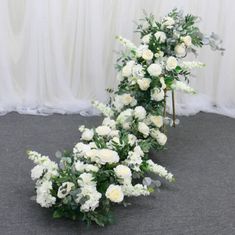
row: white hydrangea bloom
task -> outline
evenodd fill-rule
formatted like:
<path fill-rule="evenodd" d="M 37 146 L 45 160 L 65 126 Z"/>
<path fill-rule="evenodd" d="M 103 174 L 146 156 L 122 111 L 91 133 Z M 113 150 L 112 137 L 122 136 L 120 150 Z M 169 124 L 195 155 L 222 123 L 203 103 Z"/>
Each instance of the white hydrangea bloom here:
<path fill-rule="evenodd" d="M 40 165 L 36 165 L 31 171 L 31 176 L 32 180 L 36 180 L 40 178 L 42 176 L 45 169 L 44 166 Z"/>

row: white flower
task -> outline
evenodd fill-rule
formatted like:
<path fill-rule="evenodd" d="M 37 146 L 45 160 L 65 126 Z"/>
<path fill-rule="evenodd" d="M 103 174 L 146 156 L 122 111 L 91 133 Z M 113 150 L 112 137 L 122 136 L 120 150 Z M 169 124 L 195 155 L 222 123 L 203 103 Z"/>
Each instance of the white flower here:
<path fill-rule="evenodd" d="M 168 16 L 164 18 L 163 21 L 163 26 L 165 26 L 170 29 L 171 28 L 172 28 L 175 23 L 175 20 L 171 17 Z"/>
<path fill-rule="evenodd" d="M 122 104 L 127 105 L 129 105 L 134 102 L 135 99 L 129 94 L 126 93 L 126 94 L 121 95 L 120 97 Z"/>
<path fill-rule="evenodd" d="M 44 166 L 40 165 L 36 165 L 31 171 L 31 176 L 32 180 L 34 180 L 39 179 L 42 175 L 44 171 L 45 167 L 44 169 Z"/>
<path fill-rule="evenodd" d="M 107 126 L 111 128 L 111 129 L 115 129 L 116 125 L 116 122 L 108 117 L 104 118 L 104 119 L 102 123 L 103 126 Z"/>
<path fill-rule="evenodd" d="M 160 145 L 165 145 L 167 140 L 167 136 L 163 133 L 158 130 L 152 129 L 150 133 L 151 137 L 155 138 Z"/>
<path fill-rule="evenodd" d="M 195 94 L 195 90 L 189 86 L 185 83 L 181 81 L 174 81 L 174 82 L 171 86 L 172 89 L 181 90 L 188 93 L 193 94 Z"/>
<path fill-rule="evenodd" d="M 143 51 L 142 56 L 143 59 L 148 61 L 151 60 L 152 60 L 153 56 L 153 54 L 151 50 L 147 49 Z"/>
<path fill-rule="evenodd" d="M 109 149 L 100 149 L 98 152 L 99 163 L 102 164 L 110 163 L 109 164 L 120 162 L 119 161 L 119 156 L 117 152 Z"/>
<path fill-rule="evenodd" d="M 185 44 L 181 43 L 183 44 L 180 44 L 176 45 L 174 50 L 176 54 L 176 56 L 181 57 L 185 56 L 186 52 Z"/>
<path fill-rule="evenodd" d="M 93 140 L 92 139 L 94 135 L 94 131 L 92 129 L 88 129 L 86 128 L 82 134 L 81 139 L 87 141 Z"/>
<path fill-rule="evenodd" d="M 137 49 L 136 53 L 136 57 L 140 58 L 141 56 L 142 58 L 143 51 L 149 48 L 148 47 L 148 46 L 144 44 L 145 45 L 141 44 Z"/>
<path fill-rule="evenodd" d="M 122 76 L 124 77 L 128 77 L 132 75 L 132 70 L 135 63 L 135 61 L 131 61 L 127 62 L 127 63 L 122 69 Z"/>
<path fill-rule="evenodd" d="M 143 67 L 139 64 L 133 66 L 132 75 L 135 77 L 140 78 L 144 77 L 144 72 Z"/>
<path fill-rule="evenodd" d="M 151 121 L 156 127 L 160 128 L 163 124 L 163 117 L 161 116 L 157 116 L 151 115 L 150 118 Z"/>
<path fill-rule="evenodd" d="M 146 116 L 146 110 L 141 106 L 137 106 L 134 110 L 134 116 L 139 120 L 143 120 Z"/>
<path fill-rule="evenodd" d="M 125 110 L 119 114 L 119 115 L 116 120 L 118 121 L 116 122 L 122 124 L 126 123 L 130 123 L 132 120 L 133 110 L 131 109 L 127 109 Z"/>
<path fill-rule="evenodd" d="M 91 164 L 85 164 L 85 171 L 88 172 L 98 172 L 99 171 L 99 167 Z"/>
<path fill-rule="evenodd" d="M 137 80 L 137 84 L 138 84 L 140 89 L 144 91 L 148 89 L 150 85 L 151 81 L 151 79 L 147 78 L 141 78 L 143 79 L 139 79 Z"/>
<path fill-rule="evenodd" d="M 137 137 L 136 136 L 132 134 L 128 134 L 128 144 L 132 146 L 136 143 L 137 139 Z"/>
<path fill-rule="evenodd" d="M 185 36 L 181 38 L 184 43 L 187 47 L 190 47 L 192 44 L 192 38 L 188 35 L 186 36 Z"/>
<path fill-rule="evenodd" d="M 143 43 L 148 44 L 150 40 L 151 36 L 151 34 L 146 34 L 148 35 L 143 36 L 141 40 L 142 40 Z"/>
<path fill-rule="evenodd" d="M 142 159 L 140 153 L 137 151 L 130 151 L 129 150 L 128 155 L 127 159 L 123 162 L 126 164 L 132 169 L 135 171 L 139 172 L 140 170 L 140 166 L 142 163 Z"/>
<path fill-rule="evenodd" d="M 142 151 L 141 147 L 137 145 L 134 149 L 134 153 L 136 153 L 140 156 L 143 157 L 144 156 L 144 152 Z"/>
<path fill-rule="evenodd" d="M 147 160 L 148 168 L 149 170 L 155 174 L 160 175 L 158 176 L 163 177 L 167 180 L 171 182 L 175 180 L 174 179 L 173 174 L 169 173 L 166 169 L 167 168 L 162 167 L 162 166 L 155 163 L 151 160 Z"/>
<path fill-rule="evenodd" d="M 190 70 L 194 68 L 201 68 L 205 66 L 205 64 L 201 62 L 197 61 L 184 61 L 181 63 L 181 67 L 186 70 Z"/>
<path fill-rule="evenodd" d="M 79 128 L 80 133 L 81 132 L 85 131 L 85 129 L 86 129 L 84 125 L 81 125 Z"/>
<path fill-rule="evenodd" d="M 162 86 L 162 89 L 165 89 L 166 87 L 166 86 L 165 82 L 164 77 L 160 77 L 160 82 Z"/>
<path fill-rule="evenodd" d="M 77 182 L 80 187 L 85 187 L 90 186 L 95 187 L 96 185 L 96 181 L 95 183 L 94 178 L 92 174 L 90 173 L 82 173 L 79 177 L 77 181 Z"/>
<path fill-rule="evenodd" d="M 61 198 L 65 198 L 70 192 L 74 186 L 74 183 L 70 182 L 64 182 L 59 188 L 57 193 L 57 197 L 63 199 Z"/>
<path fill-rule="evenodd" d="M 89 159 L 94 162 L 96 162 L 100 159 L 98 159 L 99 151 L 98 149 L 91 149 L 87 151 L 86 152 L 84 157 Z"/>
<path fill-rule="evenodd" d="M 51 195 L 52 186 L 52 182 L 50 181 L 44 181 L 36 186 L 36 192 L 37 196 L 36 198 L 36 202 L 42 206 L 40 207 L 44 207 L 48 208 L 52 206 L 56 202 L 56 198 Z"/>
<path fill-rule="evenodd" d="M 129 181 L 131 177 L 132 174 L 130 168 L 124 165 L 119 165 L 115 167 L 114 170 L 115 173 L 117 177 L 123 179 L 125 181 Z"/>
<path fill-rule="evenodd" d="M 164 32 L 160 31 L 159 31 L 154 34 L 154 35 L 157 40 L 159 40 L 160 43 L 164 43 L 166 39 L 166 34 Z"/>
<path fill-rule="evenodd" d="M 111 137 L 116 137 L 114 136 L 118 137 L 119 135 L 119 130 L 112 130 L 109 135 Z"/>
<path fill-rule="evenodd" d="M 164 52 L 162 51 L 157 51 L 159 52 L 155 53 L 155 57 L 158 58 L 163 57 L 164 56 Z"/>
<path fill-rule="evenodd" d="M 122 187 L 123 192 L 125 196 L 135 196 L 135 197 L 143 195 L 144 196 L 146 196 L 150 194 L 150 192 L 148 190 L 147 186 L 141 184 L 137 184 L 133 186 L 133 185 L 129 183 L 130 184 L 124 184 Z"/>
<path fill-rule="evenodd" d="M 155 87 L 151 92 L 151 98 L 152 100 L 159 101 L 163 100 L 165 96 L 164 91 L 162 88 L 159 88 Z"/>
<path fill-rule="evenodd" d="M 166 65 L 166 69 L 169 71 L 170 71 L 176 68 L 178 64 L 177 59 L 175 57 L 171 56 L 167 59 Z"/>
<path fill-rule="evenodd" d="M 136 46 L 131 41 L 120 36 L 117 36 L 116 39 L 124 46 L 128 49 L 131 50 L 135 51 L 136 50 Z"/>
<path fill-rule="evenodd" d="M 80 141 L 79 143 L 77 143 L 73 149 L 73 153 L 76 155 L 84 155 L 87 151 L 91 149 L 89 145 L 81 143 Z"/>
<path fill-rule="evenodd" d="M 84 163 L 80 161 L 76 161 L 74 164 L 74 167 L 76 171 L 83 172 L 85 168 L 85 164 Z"/>
<path fill-rule="evenodd" d="M 108 198 L 111 201 L 116 203 L 120 203 L 124 198 L 124 194 L 123 194 L 121 186 L 112 184 L 107 188 L 105 195 L 107 199 Z"/>
<path fill-rule="evenodd" d="M 162 73 L 162 69 L 160 65 L 158 64 L 151 64 L 148 68 L 147 70 L 150 75 L 153 76 L 158 76 Z"/>
<path fill-rule="evenodd" d="M 144 137 L 147 137 L 148 136 L 150 131 L 148 126 L 143 122 L 139 122 L 138 125 L 138 131 L 144 135 Z"/>
<path fill-rule="evenodd" d="M 100 126 L 96 128 L 96 133 L 100 136 L 105 136 L 109 135 L 109 134 L 111 131 L 110 127 L 106 126 Z"/>

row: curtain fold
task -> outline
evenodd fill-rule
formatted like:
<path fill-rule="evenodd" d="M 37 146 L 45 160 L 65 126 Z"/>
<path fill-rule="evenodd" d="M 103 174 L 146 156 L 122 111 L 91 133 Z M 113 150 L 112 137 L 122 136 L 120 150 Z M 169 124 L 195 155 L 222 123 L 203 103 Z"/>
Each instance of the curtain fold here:
<path fill-rule="evenodd" d="M 121 35 L 137 43 L 139 38 L 133 32 L 135 28 L 134 20 L 141 18 L 143 9 L 159 17 L 164 15 L 173 8 L 177 7 L 187 12 L 201 16 L 202 20 L 200 26 L 204 32 L 217 32 L 224 40 L 225 54 L 222 58 L 218 53 L 205 48 L 201 50 L 197 59 L 207 64 L 205 69 L 195 71 L 196 78 L 192 78 L 192 85 L 198 92 L 196 96 L 192 96 L 176 93 L 176 106 L 178 114 L 190 115 L 200 111 L 215 112 L 235 117 L 235 81 L 234 77 L 235 71 L 235 46 L 233 42 L 235 35 L 233 28 L 235 24 L 235 16 L 233 10 L 235 6 L 235 2 L 230 0 L 150 0 L 32 0 L 1 0 L 0 5 L 0 115 L 12 111 L 17 111 L 21 113 L 39 114 L 62 113 L 75 113 L 92 114 L 90 100 L 97 99 L 104 102 L 108 98 L 105 88 L 114 88 L 117 84 L 114 66 L 117 56 L 115 52 L 121 48 L 115 40 L 115 35 Z"/>

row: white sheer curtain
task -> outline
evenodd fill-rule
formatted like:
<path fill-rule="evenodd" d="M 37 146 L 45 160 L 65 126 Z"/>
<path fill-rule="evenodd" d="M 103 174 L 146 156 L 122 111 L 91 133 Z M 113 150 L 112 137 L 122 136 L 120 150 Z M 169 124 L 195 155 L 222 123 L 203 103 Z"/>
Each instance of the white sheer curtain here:
<path fill-rule="evenodd" d="M 107 98 L 105 87 L 114 87 L 116 83 L 114 66 L 116 55 L 114 51 L 120 48 L 115 40 L 115 35 L 121 35 L 137 43 L 137 37 L 132 31 L 136 28 L 132 21 L 141 17 L 143 8 L 159 17 L 165 14 L 174 7 L 180 8 L 187 12 L 198 15 L 202 17 L 201 27 L 204 32 L 216 32 L 222 36 L 226 50 L 226 54 L 222 57 L 217 53 L 205 48 L 200 51 L 200 55 L 198 59 L 207 64 L 206 68 L 195 72 L 196 78 L 192 78 L 192 84 L 199 93 L 193 97 L 177 94 L 177 111 L 181 114 L 192 114 L 201 110 L 205 111 L 216 112 L 235 117 L 235 56 L 235 33 L 233 29 L 235 24 L 235 17 L 234 13 L 235 1 L 229 0 L 114 0 L 0 0 L 0 113 L 3 114 L 10 111 L 17 111 L 21 113 L 42 114 L 56 112 L 65 113 L 82 112 L 90 110 L 90 100 L 97 99 L 104 102 Z"/>

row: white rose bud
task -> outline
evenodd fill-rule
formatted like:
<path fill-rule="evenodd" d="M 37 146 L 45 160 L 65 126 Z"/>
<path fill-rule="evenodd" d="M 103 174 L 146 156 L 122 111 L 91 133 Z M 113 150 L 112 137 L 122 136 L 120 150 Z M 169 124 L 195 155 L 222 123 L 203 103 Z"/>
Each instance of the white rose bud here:
<path fill-rule="evenodd" d="M 178 63 L 176 58 L 172 56 L 170 56 L 167 60 L 166 65 L 166 69 L 169 71 L 173 70 L 177 67 Z"/>
<path fill-rule="evenodd" d="M 85 130 L 82 134 L 81 139 L 87 141 L 93 140 L 92 139 L 94 135 L 94 131 L 91 129 L 85 129 Z"/>
<path fill-rule="evenodd" d="M 158 64 L 151 64 L 148 68 L 147 70 L 150 75 L 153 76 L 158 76 L 162 73 L 162 69 L 160 65 Z"/>
<path fill-rule="evenodd" d="M 192 39 L 189 35 L 181 38 L 184 43 L 187 47 L 190 47 L 192 44 Z"/>
<path fill-rule="evenodd" d="M 153 56 L 153 54 L 151 50 L 147 49 L 148 50 L 144 50 L 142 56 L 143 59 L 148 60 L 146 61 L 152 60 Z"/>
<path fill-rule="evenodd" d="M 150 130 L 148 126 L 143 122 L 139 122 L 138 125 L 138 131 L 144 135 L 144 137 L 147 137 L 149 134 Z"/>
<path fill-rule="evenodd" d="M 154 35 L 157 40 L 159 40 L 160 43 L 164 43 L 166 39 L 166 34 L 164 32 L 160 31 L 159 31 L 154 34 Z"/>
<path fill-rule="evenodd" d="M 186 53 L 185 44 L 181 43 L 183 44 L 180 44 L 176 45 L 175 49 L 174 49 L 177 56 L 180 57 L 185 56 Z"/>
<path fill-rule="evenodd" d="M 150 119 L 153 124 L 157 127 L 160 128 L 163 124 L 163 117 L 161 116 L 156 116 L 152 115 L 151 117 L 150 115 Z"/>
<path fill-rule="evenodd" d="M 138 84 L 140 89 L 144 91 L 145 91 L 149 88 L 151 81 L 151 79 L 147 78 L 141 78 L 143 79 L 139 79 L 137 80 L 137 84 Z"/>

